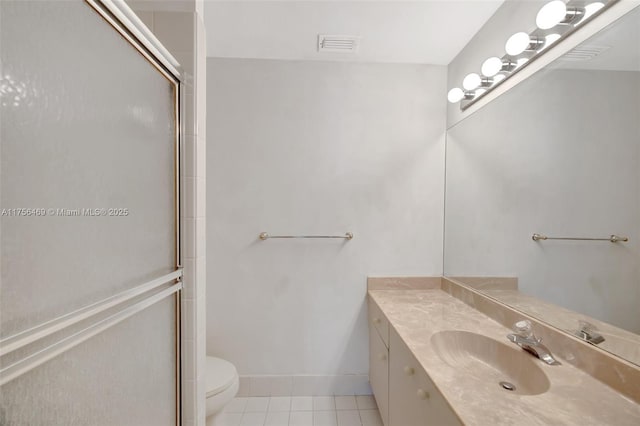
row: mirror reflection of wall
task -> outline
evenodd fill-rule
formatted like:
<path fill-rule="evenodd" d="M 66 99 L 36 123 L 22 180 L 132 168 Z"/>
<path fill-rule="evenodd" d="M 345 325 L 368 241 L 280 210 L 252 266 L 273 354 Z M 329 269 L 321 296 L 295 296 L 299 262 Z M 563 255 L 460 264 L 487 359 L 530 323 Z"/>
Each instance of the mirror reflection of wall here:
<path fill-rule="evenodd" d="M 485 290 L 493 295 L 572 333 L 579 328 L 578 319 L 588 319 L 606 336 L 600 347 L 640 364 L 640 179 L 640 8 L 637 8 L 549 66 L 449 129 L 447 137 L 445 250 L 444 274 L 448 276 L 517 276 L 519 290 Z M 532 240 L 534 232 L 550 236 L 583 237 L 608 237 L 612 234 L 628 237 L 629 242 Z M 631 346 L 618 344 L 622 340 L 630 342 Z"/>

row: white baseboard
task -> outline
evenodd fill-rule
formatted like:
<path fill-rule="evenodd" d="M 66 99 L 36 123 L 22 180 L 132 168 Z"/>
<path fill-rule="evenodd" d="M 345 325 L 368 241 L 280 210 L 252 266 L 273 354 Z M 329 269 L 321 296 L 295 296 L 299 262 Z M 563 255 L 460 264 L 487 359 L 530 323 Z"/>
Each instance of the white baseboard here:
<path fill-rule="evenodd" d="M 240 388 L 237 396 L 242 397 L 287 396 L 320 396 L 343 395 L 371 395 L 372 393 L 367 375 L 296 375 L 292 376 L 280 375 L 256 375 L 252 376 L 240 376 Z"/>

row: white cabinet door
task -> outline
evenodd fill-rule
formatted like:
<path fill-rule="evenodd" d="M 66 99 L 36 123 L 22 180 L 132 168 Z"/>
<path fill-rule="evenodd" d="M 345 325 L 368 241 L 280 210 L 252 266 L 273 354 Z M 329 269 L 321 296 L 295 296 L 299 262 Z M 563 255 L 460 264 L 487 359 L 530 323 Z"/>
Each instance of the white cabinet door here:
<path fill-rule="evenodd" d="M 389 347 L 389 323 L 387 319 L 375 302 L 370 298 L 369 299 L 368 307 L 369 325 L 370 328 L 375 328 L 378 332 L 383 341 L 387 348 Z"/>
<path fill-rule="evenodd" d="M 375 327 L 369 325 L 369 380 L 383 421 L 385 425 L 389 425 L 388 418 L 388 392 L 389 388 L 388 383 L 388 350 Z"/>
<path fill-rule="evenodd" d="M 461 423 L 442 396 L 401 339 L 395 330 L 391 327 L 390 332 L 389 367 L 389 426 L 428 426 L 461 425 Z"/>

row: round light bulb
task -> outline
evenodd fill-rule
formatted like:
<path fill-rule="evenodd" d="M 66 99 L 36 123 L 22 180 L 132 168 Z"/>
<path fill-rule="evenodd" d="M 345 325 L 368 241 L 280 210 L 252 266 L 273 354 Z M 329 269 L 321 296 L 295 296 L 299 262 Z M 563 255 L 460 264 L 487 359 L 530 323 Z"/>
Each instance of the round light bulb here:
<path fill-rule="evenodd" d="M 493 83 L 494 85 L 501 81 L 505 79 L 506 76 L 503 74 L 498 74 L 493 77 Z"/>
<path fill-rule="evenodd" d="M 518 69 L 521 66 L 528 62 L 528 58 L 521 58 L 516 61 Z"/>
<path fill-rule="evenodd" d="M 452 88 L 448 93 L 448 101 L 451 103 L 456 103 L 463 99 L 464 97 L 464 93 L 462 89 L 458 88 Z"/>
<path fill-rule="evenodd" d="M 489 77 L 493 77 L 501 71 L 503 64 L 501 59 L 497 57 L 491 57 L 486 60 L 483 64 L 481 70 L 483 75 Z"/>
<path fill-rule="evenodd" d="M 544 5 L 537 14 L 536 21 L 537 26 L 541 29 L 550 29 L 557 25 L 565 19 L 567 12 L 567 10 L 565 2 L 561 0 L 554 0 Z"/>
<path fill-rule="evenodd" d="M 480 96 L 486 92 L 486 89 L 480 88 L 475 91 L 475 97 L 479 97 Z"/>
<path fill-rule="evenodd" d="M 604 6 L 604 3 L 600 2 L 595 2 L 589 4 L 584 7 L 585 11 L 583 18 L 582 17 L 581 22 L 583 22 L 599 10 Z"/>
<path fill-rule="evenodd" d="M 561 36 L 558 34 L 550 34 L 545 37 L 545 44 L 544 46 L 546 47 L 556 42 Z"/>
<path fill-rule="evenodd" d="M 463 85 L 464 89 L 469 90 L 473 90 L 478 87 L 481 83 L 481 79 L 479 75 L 475 73 L 470 73 L 465 77 L 463 81 Z"/>
<path fill-rule="evenodd" d="M 506 43 L 505 48 L 507 54 L 514 56 L 518 55 L 525 51 L 531 42 L 530 37 L 527 33 L 523 32 L 519 32 L 514 34 L 510 37 Z"/>

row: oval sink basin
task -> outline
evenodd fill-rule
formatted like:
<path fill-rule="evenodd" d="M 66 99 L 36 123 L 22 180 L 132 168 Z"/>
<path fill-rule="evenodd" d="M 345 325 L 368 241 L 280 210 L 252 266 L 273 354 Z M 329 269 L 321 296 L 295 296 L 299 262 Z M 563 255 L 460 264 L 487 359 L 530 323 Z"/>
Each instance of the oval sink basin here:
<path fill-rule="evenodd" d="M 439 357 L 447 364 L 464 374 L 464 378 L 472 378 L 504 392 L 522 395 L 537 395 L 545 392 L 551 387 L 547 376 L 537 363 L 536 358 L 517 347 L 512 347 L 507 344 L 482 335 L 466 331 L 446 330 L 434 334 L 431 338 L 432 345 Z"/>

